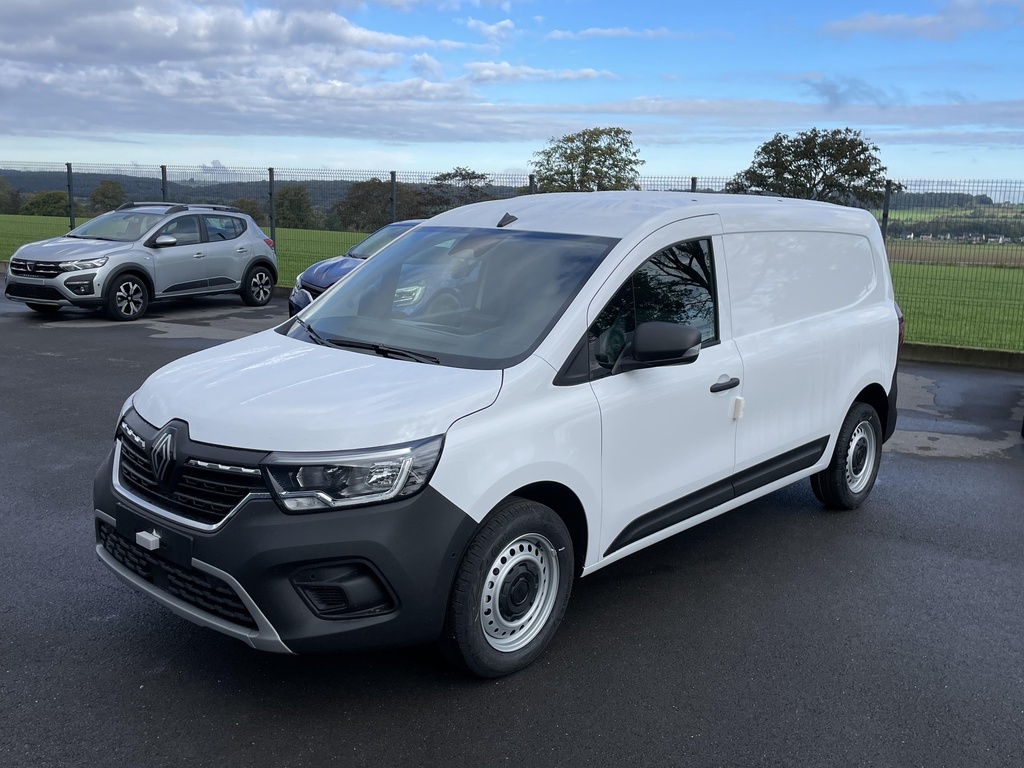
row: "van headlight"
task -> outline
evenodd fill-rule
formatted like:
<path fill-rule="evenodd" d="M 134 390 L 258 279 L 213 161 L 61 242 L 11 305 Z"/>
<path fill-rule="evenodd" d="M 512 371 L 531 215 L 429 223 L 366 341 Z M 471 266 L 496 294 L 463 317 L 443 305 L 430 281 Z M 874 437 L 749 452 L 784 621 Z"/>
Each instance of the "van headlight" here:
<path fill-rule="evenodd" d="M 429 439 L 371 450 L 316 454 L 279 452 L 269 455 L 264 463 L 271 481 L 271 489 L 282 510 L 288 513 L 308 513 L 382 502 L 413 495 L 425 487 L 439 459 L 443 438 L 439 436 Z"/>

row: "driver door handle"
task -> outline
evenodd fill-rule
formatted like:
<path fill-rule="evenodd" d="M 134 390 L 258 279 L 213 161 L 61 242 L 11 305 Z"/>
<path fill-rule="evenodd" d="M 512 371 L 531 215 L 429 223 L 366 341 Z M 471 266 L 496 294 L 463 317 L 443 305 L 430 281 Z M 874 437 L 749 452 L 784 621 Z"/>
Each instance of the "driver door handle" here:
<path fill-rule="evenodd" d="M 740 378 L 733 377 L 727 381 L 713 384 L 710 388 L 710 393 L 716 393 L 728 390 L 737 387 L 740 383 Z"/>

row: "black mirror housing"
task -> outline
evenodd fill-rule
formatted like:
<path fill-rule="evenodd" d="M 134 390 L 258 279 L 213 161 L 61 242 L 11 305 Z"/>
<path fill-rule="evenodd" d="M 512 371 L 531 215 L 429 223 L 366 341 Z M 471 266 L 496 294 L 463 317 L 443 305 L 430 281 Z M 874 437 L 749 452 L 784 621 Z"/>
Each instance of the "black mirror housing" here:
<path fill-rule="evenodd" d="M 614 368 L 613 373 L 644 368 L 693 363 L 698 357 L 702 340 L 701 332 L 692 327 L 661 321 L 640 323 L 635 329 L 631 343 L 624 348 Z"/>

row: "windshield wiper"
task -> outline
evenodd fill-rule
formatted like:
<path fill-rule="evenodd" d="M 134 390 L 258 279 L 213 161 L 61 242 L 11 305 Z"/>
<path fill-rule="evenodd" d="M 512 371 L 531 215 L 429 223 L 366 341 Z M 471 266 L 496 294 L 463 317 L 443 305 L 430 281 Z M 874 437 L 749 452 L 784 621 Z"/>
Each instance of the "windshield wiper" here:
<path fill-rule="evenodd" d="M 424 363 L 439 364 L 440 360 L 434 356 L 409 350 L 376 343 L 342 339 L 329 339 L 325 340 L 321 338 L 322 341 L 330 346 L 340 348 L 347 348 L 371 351 L 380 356 L 392 358 L 401 358 Z"/>
<path fill-rule="evenodd" d="M 380 356 L 392 358 L 406 359 L 418 362 L 434 364 L 440 364 L 440 360 L 432 355 L 376 343 L 342 339 L 326 339 L 313 330 L 311 326 L 296 316 L 295 321 L 306 331 L 311 340 L 320 345 L 338 348 L 346 348 L 370 351 Z"/>
<path fill-rule="evenodd" d="M 295 316 L 295 321 L 305 330 L 310 339 L 320 346 L 329 346 L 329 343 L 321 337 L 318 333 L 313 330 L 311 326 L 301 319 Z"/>

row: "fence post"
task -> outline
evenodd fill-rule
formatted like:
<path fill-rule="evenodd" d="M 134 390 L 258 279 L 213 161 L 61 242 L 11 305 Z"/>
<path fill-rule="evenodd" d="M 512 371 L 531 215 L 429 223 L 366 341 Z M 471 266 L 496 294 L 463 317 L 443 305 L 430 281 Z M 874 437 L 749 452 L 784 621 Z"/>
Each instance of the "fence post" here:
<path fill-rule="evenodd" d="M 696 192 L 697 190 L 697 178 L 698 177 L 695 176 L 691 177 L 691 187 L 690 191 L 692 192 Z"/>
<path fill-rule="evenodd" d="M 275 252 L 277 247 L 276 223 L 275 204 L 275 188 L 274 167 L 268 168 L 269 179 L 268 188 L 269 207 L 270 235 L 271 239 L 275 244 Z"/>
<path fill-rule="evenodd" d="M 883 203 L 882 216 L 881 225 L 880 225 L 883 241 L 887 238 L 887 229 L 892 189 L 892 181 L 887 179 L 886 182 Z"/>
<path fill-rule="evenodd" d="M 529 194 L 536 194 L 537 190 L 536 175 L 531 173 L 529 176 L 529 187 L 528 185 Z"/>
<path fill-rule="evenodd" d="M 160 165 L 161 173 L 161 198 L 162 202 L 167 202 L 168 197 L 167 196 L 168 192 L 167 187 L 167 165 Z"/>
<path fill-rule="evenodd" d="M 72 163 L 66 163 L 67 175 L 67 191 L 68 203 L 69 229 L 74 229 L 76 225 L 73 178 Z"/>
<path fill-rule="evenodd" d="M 397 221 L 397 175 L 396 171 L 390 171 L 390 218 L 391 222 Z"/>

